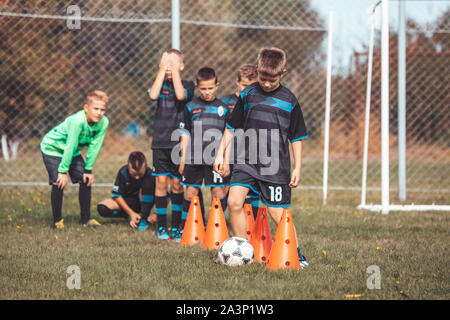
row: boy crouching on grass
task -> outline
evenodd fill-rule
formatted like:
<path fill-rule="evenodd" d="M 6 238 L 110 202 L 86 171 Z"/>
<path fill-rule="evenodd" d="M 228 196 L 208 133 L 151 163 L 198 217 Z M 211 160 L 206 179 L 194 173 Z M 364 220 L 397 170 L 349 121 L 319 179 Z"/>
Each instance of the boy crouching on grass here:
<path fill-rule="evenodd" d="M 246 162 L 234 164 L 230 184 L 228 203 L 232 230 L 235 236 L 246 238 L 246 218 L 242 208 L 247 194 L 252 193 L 259 195 L 261 202 L 268 207 L 268 212 L 276 224 L 280 222 L 283 209 L 291 206 L 291 188 L 297 187 L 300 181 L 301 168 L 302 140 L 307 138 L 306 128 L 300 106 L 296 96 L 279 82 L 286 73 L 286 57 L 284 51 L 277 48 L 264 48 L 259 51 L 257 62 L 258 81 L 248 86 L 242 91 L 230 118 L 227 122 L 221 145 L 214 163 L 214 170 L 223 176 L 229 175 L 228 149 L 235 130 L 241 129 L 245 132 L 255 132 L 257 141 L 250 141 L 260 148 L 265 145 L 270 156 L 270 162 L 260 158 L 259 152 L 256 161 L 252 160 L 252 154 L 250 146 L 245 147 L 242 155 Z M 307 266 L 308 263 L 297 245 L 301 268 Z M 289 149 L 291 143 L 293 152 L 294 166 L 292 173 Z"/>
<path fill-rule="evenodd" d="M 148 223 L 152 223 L 156 222 L 156 214 L 149 214 L 154 204 L 155 178 L 152 174 L 152 170 L 147 166 L 147 162 L 145 156 L 142 152 L 136 151 L 130 154 L 126 165 L 122 166 L 118 172 L 116 178 L 111 194 L 112 198 L 101 201 L 97 207 L 99 213 L 102 217 L 123 218 L 128 218 L 129 223 L 132 228 L 142 231 L 148 228 Z"/>
<path fill-rule="evenodd" d="M 51 201 L 53 217 L 53 228 L 60 229 L 64 227 L 62 216 L 62 209 L 63 191 L 69 181 L 69 175 L 73 183 L 79 183 L 79 198 L 81 221 L 82 226 L 101 226 L 96 220 L 90 218 L 91 192 L 91 187 L 94 182 L 94 176 L 92 170 L 102 146 L 109 121 L 105 115 L 108 98 L 106 93 L 96 90 L 89 94 L 82 110 L 68 117 L 61 123 L 49 131 L 44 137 L 40 145 L 44 163 L 49 175 L 49 183 L 52 187 L 51 194 Z M 85 162 L 79 151 L 88 148 Z"/>

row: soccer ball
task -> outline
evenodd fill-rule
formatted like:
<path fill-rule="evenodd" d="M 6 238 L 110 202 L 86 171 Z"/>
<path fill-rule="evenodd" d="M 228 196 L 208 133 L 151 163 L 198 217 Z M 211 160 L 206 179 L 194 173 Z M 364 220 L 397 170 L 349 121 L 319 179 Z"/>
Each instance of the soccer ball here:
<path fill-rule="evenodd" d="M 249 241 L 243 238 L 237 237 L 231 237 L 224 241 L 220 247 L 218 251 L 218 261 L 223 264 L 230 266 L 237 266 L 247 264 L 251 264 L 254 259 L 254 250 L 252 246 Z"/>

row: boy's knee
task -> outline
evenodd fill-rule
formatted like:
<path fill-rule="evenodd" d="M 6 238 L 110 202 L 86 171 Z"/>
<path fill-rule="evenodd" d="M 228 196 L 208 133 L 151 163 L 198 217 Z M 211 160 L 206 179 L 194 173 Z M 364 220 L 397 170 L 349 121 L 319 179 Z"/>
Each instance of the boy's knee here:
<path fill-rule="evenodd" d="M 237 211 L 243 208 L 243 203 L 238 199 L 232 197 L 228 197 L 227 205 L 230 210 L 233 211 Z"/>

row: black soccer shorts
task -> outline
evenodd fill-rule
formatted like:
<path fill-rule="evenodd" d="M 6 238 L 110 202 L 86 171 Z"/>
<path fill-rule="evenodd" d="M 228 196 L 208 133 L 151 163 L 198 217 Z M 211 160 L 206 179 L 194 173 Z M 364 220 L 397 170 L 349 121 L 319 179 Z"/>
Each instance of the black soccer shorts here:
<path fill-rule="evenodd" d="M 84 171 L 85 165 L 85 161 L 80 154 L 72 159 L 68 172 L 73 184 L 82 182 Z M 62 159 L 61 157 L 47 155 L 42 153 L 44 164 L 48 173 L 49 177 L 49 184 L 51 185 L 57 181 L 58 175 L 58 168 L 60 163 Z"/>
<path fill-rule="evenodd" d="M 178 171 L 179 166 L 174 163 L 171 158 L 171 154 L 172 150 L 170 149 L 153 149 L 153 167 L 154 169 L 152 173 L 153 176 L 163 176 L 167 175 L 173 178 L 180 179 L 182 178 Z"/>
<path fill-rule="evenodd" d="M 250 197 L 254 197 L 259 195 L 261 202 L 269 207 L 290 207 L 291 199 L 291 189 L 288 184 L 280 184 L 272 183 L 260 180 L 257 179 L 242 170 L 236 169 L 232 171 L 230 183 L 230 188 L 234 186 L 242 186 L 246 187 L 250 189 L 248 195 Z"/>
<path fill-rule="evenodd" d="M 213 166 L 205 165 L 186 165 L 183 172 L 181 184 L 186 186 L 201 187 L 204 180 L 205 187 L 224 187 L 229 185 L 230 176 L 226 177 L 222 177 L 217 173 L 213 170 Z"/>

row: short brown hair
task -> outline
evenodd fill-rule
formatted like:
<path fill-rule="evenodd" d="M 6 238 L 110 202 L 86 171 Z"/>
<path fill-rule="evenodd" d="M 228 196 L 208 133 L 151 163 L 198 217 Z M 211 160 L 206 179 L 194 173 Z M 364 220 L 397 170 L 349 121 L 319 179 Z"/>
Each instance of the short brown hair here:
<path fill-rule="evenodd" d="M 278 48 L 273 47 L 271 48 L 264 48 L 260 49 L 257 60 L 257 69 L 258 73 L 265 74 L 269 76 L 278 76 L 282 74 L 285 69 L 286 59 L 286 55 L 284 51 Z"/>
<path fill-rule="evenodd" d="M 216 84 L 218 82 L 218 78 L 215 72 L 215 70 L 209 67 L 204 67 L 200 69 L 199 69 L 196 75 L 196 80 L 197 84 L 201 81 L 205 81 L 213 79 L 215 79 Z"/>
<path fill-rule="evenodd" d="M 181 51 L 180 50 L 171 48 L 171 49 L 166 50 L 165 52 L 168 54 L 174 54 L 178 56 L 180 59 L 182 63 L 183 61 L 183 55 Z"/>
<path fill-rule="evenodd" d="M 86 104 L 89 104 L 91 101 L 96 100 L 103 101 L 106 105 L 108 102 L 108 97 L 106 93 L 102 91 L 98 90 L 95 90 L 88 94 L 88 95 L 86 99 Z"/>
<path fill-rule="evenodd" d="M 248 79 L 249 80 L 253 80 L 257 78 L 257 66 L 255 65 L 247 64 L 243 64 L 239 69 L 237 76 L 238 81 L 241 81 L 242 77 L 244 77 Z"/>
<path fill-rule="evenodd" d="M 136 170 L 140 170 L 143 166 L 147 164 L 146 158 L 144 154 L 142 152 L 138 151 L 133 151 L 135 152 L 131 152 L 128 159 L 128 163 L 131 165 L 132 169 Z"/>

